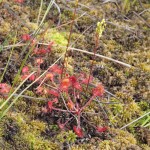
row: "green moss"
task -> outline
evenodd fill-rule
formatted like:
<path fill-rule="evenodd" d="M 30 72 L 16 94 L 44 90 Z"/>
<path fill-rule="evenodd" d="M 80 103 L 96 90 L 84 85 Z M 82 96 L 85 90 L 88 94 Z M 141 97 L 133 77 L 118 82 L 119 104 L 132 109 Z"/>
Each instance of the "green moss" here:
<path fill-rule="evenodd" d="M 88 150 L 86 149 L 92 150 L 96 150 L 97 148 L 95 145 L 91 144 L 80 144 L 78 145 L 73 145 L 71 148 L 71 150 Z"/>
<path fill-rule="evenodd" d="M 150 107 L 150 103 L 148 102 L 142 101 L 138 103 L 139 107 L 144 111 L 148 110 Z"/>
<path fill-rule="evenodd" d="M 110 120 L 112 124 L 120 126 L 120 127 L 129 122 L 135 117 L 135 118 L 142 113 L 141 109 L 140 108 L 137 103 L 136 103 L 131 99 L 130 98 L 128 104 L 114 104 L 109 106 L 110 108 Z M 117 102 L 119 100 L 112 99 Z"/>
<path fill-rule="evenodd" d="M 147 144 L 144 144 L 140 145 L 142 149 L 143 150 L 150 150 L 150 146 L 147 145 Z"/>
<path fill-rule="evenodd" d="M 134 136 L 126 131 L 121 130 L 117 129 L 110 129 L 110 130 L 113 134 L 117 134 L 116 135 L 112 140 L 106 140 L 102 141 L 99 145 L 99 148 L 102 150 L 107 150 L 105 149 L 111 150 L 122 149 L 126 149 L 131 146 L 134 145 L 136 146 L 136 139 L 133 137 Z"/>
<path fill-rule="evenodd" d="M 58 149 L 59 150 L 58 144 L 57 146 L 55 143 L 54 143 L 50 141 L 46 140 L 43 139 L 45 138 L 43 138 L 38 135 L 33 134 L 32 132 L 27 132 L 29 133 L 25 133 L 23 137 L 24 139 L 25 140 L 29 143 L 30 147 L 30 149 L 37 150 L 43 150 L 41 149 L 48 150 L 53 150 Z"/>
<path fill-rule="evenodd" d="M 65 46 L 66 46 L 67 46 L 67 42 L 68 43 L 66 39 L 61 33 L 62 32 L 59 32 L 55 29 L 51 29 L 47 30 L 47 31 L 44 35 L 44 40 L 50 42 L 48 41 L 52 41 L 56 44 L 58 44 L 58 48 L 57 46 L 54 50 L 54 53 L 64 53 L 66 49 Z M 59 44 L 60 46 L 64 46 L 64 47 L 59 47 Z"/>
<path fill-rule="evenodd" d="M 8 22 L 2 22 L 1 25 L 0 29 L 0 33 L 1 35 L 5 35 L 9 32 L 11 31 L 11 24 Z"/>
<path fill-rule="evenodd" d="M 59 150 L 59 148 L 57 144 L 50 141 L 41 136 L 42 133 L 45 132 L 46 128 L 46 124 L 44 122 L 37 120 L 30 120 L 26 115 L 17 113 L 15 114 L 12 115 L 14 116 L 10 119 L 12 120 L 11 127 L 12 125 L 14 129 L 16 127 L 13 125 L 16 125 L 19 130 L 15 133 L 17 134 L 12 133 L 10 129 L 8 128 L 9 129 L 8 132 L 13 140 L 14 142 L 14 147 L 19 147 L 19 145 L 21 146 L 25 145 L 28 147 L 23 149 L 40 150 L 44 149 L 46 150 L 50 150 L 57 149 Z M 6 131 L 5 127 L 4 130 L 1 125 L 1 133 L 6 136 Z M 4 127 L 8 124 L 6 120 L 3 124 Z M 9 141 L 8 143 L 7 141 L 6 144 L 10 145 Z M 19 137 L 19 141 L 18 139 Z"/>
<path fill-rule="evenodd" d="M 57 136 L 58 141 L 62 143 L 66 142 L 73 143 L 75 142 L 77 137 L 75 133 L 73 131 L 69 130 L 70 131 L 61 131 Z"/>

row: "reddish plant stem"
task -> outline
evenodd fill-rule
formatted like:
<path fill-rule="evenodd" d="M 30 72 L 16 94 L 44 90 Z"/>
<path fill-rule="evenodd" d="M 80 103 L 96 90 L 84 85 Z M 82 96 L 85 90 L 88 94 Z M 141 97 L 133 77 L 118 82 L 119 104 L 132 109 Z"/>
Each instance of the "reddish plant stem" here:
<path fill-rule="evenodd" d="M 64 124 L 64 126 L 71 120 L 74 118 L 72 117 L 68 119 Z"/>
<path fill-rule="evenodd" d="M 68 51 L 70 43 L 72 33 L 73 27 L 75 20 L 76 15 L 76 11 L 78 4 L 78 0 L 76 0 L 76 3 L 73 16 L 70 28 L 70 31 L 67 45 L 65 54 L 63 64 L 61 77 L 62 80 L 63 74 L 64 72 L 64 75 L 66 70 L 64 69 L 65 67 L 65 59 L 67 56 Z M 67 65 L 66 63 L 66 67 L 67 69 Z"/>
<path fill-rule="evenodd" d="M 58 108 L 53 107 L 52 110 L 54 110 L 64 112 L 75 113 L 77 111 L 71 111 L 65 110 Z"/>
<path fill-rule="evenodd" d="M 85 92 L 88 90 L 89 83 L 91 74 L 92 74 L 92 72 L 94 64 L 95 56 L 99 43 L 99 37 L 97 32 L 95 35 L 95 47 L 93 51 L 94 53 L 92 60 L 93 58 L 92 62 L 89 75 L 88 82 Z"/>
<path fill-rule="evenodd" d="M 94 94 L 90 99 L 80 110 L 80 112 L 84 110 L 92 101 L 95 97 Z"/>
<path fill-rule="evenodd" d="M 77 120 L 77 127 L 80 128 L 81 126 L 80 125 L 81 113 L 82 112 L 79 112 Z"/>

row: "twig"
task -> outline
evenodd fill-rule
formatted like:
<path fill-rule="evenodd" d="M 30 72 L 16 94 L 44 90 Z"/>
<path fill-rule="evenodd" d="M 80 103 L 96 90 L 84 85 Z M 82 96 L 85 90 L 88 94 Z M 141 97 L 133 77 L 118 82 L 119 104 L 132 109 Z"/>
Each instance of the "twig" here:
<path fill-rule="evenodd" d="M 39 21 L 42 9 L 43 1 L 44 0 L 41 0 L 39 11 L 37 21 L 37 25 L 39 22 Z"/>
<path fill-rule="evenodd" d="M 133 33 L 135 33 L 135 31 L 133 31 L 137 29 L 135 29 L 130 27 L 126 25 L 127 26 L 122 26 L 114 23 L 106 20 L 106 24 L 107 23 L 111 25 L 115 26 L 119 28 L 124 29 Z"/>
<path fill-rule="evenodd" d="M 143 10 L 144 8 L 141 1 L 142 0 L 138 0 L 139 4 L 140 5 Z"/>
<path fill-rule="evenodd" d="M 39 97 L 34 97 L 26 95 L 21 95 L 19 96 L 25 98 L 29 99 L 42 100 L 43 100 L 45 101 L 49 99 L 40 97 L 38 98 Z M 20 94 L 15 93 L 14 95 L 13 93 L 13 98 L 15 95 L 15 97 L 19 95 Z M 4 96 L 8 96 L 8 94 L 4 94 Z"/>
<path fill-rule="evenodd" d="M 150 11 L 150 7 L 149 9 L 146 9 L 144 10 L 140 13 L 137 15 L 141 15 L 147 11 Z"/>
<path fill-rule="evenodd" d="M 57 9 L 59 13 L 59 19 L 57 25 L 58 27 L 60 24 L 61 13 L 60 8 L 54 0 L 54 4 Z"/>
<path fill-rule="evenodd" d="M 131 68 L 132 66 L 129 64 L 119 61 L 109 57 L 98 54 L 96 54 L 94 55 L 101 58 L 106 59 L 110 61 L 112 61 L 116 63 L 120 64 L 127 67 Z M 77 51 L 88 54 L 93 55 L 95 54 L 92 52 L 89 52 L 85 50 L 75 48 L 71 47 L 68 47 L 68 49 Z M 50 44 L 44 43 L 39 43 L 37 44 L 44 45 L 48 45 Z M 64 48 L 65 47 L 67 46 L 55 45 L 53 46 L 59 46 Z"/>
<path fill-rule="evenodd" d="M 105 111 L 100 102 L 96 97 L 96 99 L 100 107 L 104 113 L 107 119 L 109 119 L 107 112 Z"/>
<path fill-rule="evenodd" d="M 145 21 L 146 20 L 134 11 L 132 12 L 138 17 L 150 28 L 150 24 Z"/>
<path fill-rule="evenodd" d="M 96 55 L 95 56 L 109 60 L 122 65 L 127 67 L 131 68 L 131 65 L 128 64 L 114 59 L 109 57 L 98 54 L 95 54 Z M 94 55 L 94 53 L 93 52 L 89 52 L 85 50 L 75 48 L 69 47 L 69 49 L 77 51 L 88 54 L 93 55 Z"/>

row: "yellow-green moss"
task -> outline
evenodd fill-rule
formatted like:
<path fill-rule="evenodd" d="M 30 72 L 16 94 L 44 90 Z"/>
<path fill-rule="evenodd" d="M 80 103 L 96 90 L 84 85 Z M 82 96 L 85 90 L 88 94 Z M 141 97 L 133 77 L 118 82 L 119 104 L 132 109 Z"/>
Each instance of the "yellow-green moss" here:
<path fill-rule="evenodd" d="M 99 148 L 102 150 L 115 150 L 124 149 L 124 150 L 131 145 L 136 145 L 136 139 L 133 137 L 134 136 L 126 131 L 121 130 L 117 129 L 110 129 L 110 133 L 111 131 L 114 135 L 115 134 L 117 135 L 111 140 L 106 140 L 102 141 L 99 145 Z"/>
<path fill-rule="evenodd" d="M 57 136 L 58 141 L 61 143 L 67 142 L 72 143 L 74 143 L 76 140 L 77 136 L 73 131 L 69 130 L 70 131 L 61 131 Z"/>
<path fill-rule="evenodd" d="M 20 142 L 18 142 L 18 144 L 22 144 L 20 143 L 22 142 L 26 143 L 29 147 L 29 149 L 38 150 L 43 150 L 43 149 L 47 150 L 51 150 L 58 149 L 59 150 L 59 148 L 57 144 L 50 141 L 51 140 L 43 139 L 45 138 L 41 136 L 42 132 L 45 132 L 46 128 L 46 124 L 44 122 L 37 120 L 32 120 L 27 116 L 23 114 L 15 113 L 12 118 L 18 126 L 19 128 L 19 133 L 15 136 L 17 137 L 15 138 L 20 137 Z"/>

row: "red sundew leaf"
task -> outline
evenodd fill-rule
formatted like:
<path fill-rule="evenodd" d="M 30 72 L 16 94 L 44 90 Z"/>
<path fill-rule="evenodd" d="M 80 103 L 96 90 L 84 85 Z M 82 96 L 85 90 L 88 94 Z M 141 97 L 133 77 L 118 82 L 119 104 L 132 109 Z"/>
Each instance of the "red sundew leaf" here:
<path fill-rule="evenodd" d="M 95 129 L 99 132 L 104 132 L 108 130 L 108 127 L 97 127 L 97 129 Z"/>
<path fill-rule="evenodd" d="M 22 3 L 25 1 L 23 0 L 15 0 L 15 2 Z"/>
<path fill-rule="evenodd" d="M 45 49 L 39 49 L 37 52 L 37 54 L 41 55 L 45 55 L 47 52 L 47 50 Z"/>
<path fill-rule="evenodd" d="M 4 83 L 0 83 L 0 94 L 8 94 L 10 92 L 11 86 L 7 85 L 9 84 Z"/>
<path fill-rule="evenodd" d="M 58 124 L 59 128 L 63 130 L 65 126 L 65 125 L 59 122 Z"/>
<path fill-rule="evenodd" d="M 53 101 L 54 103 L 58 103 L 58 99 L 56 98 L 54 98 Z"/>
<path fill-rule="evenodd" d="M 33 49 L 33 54 L 37 54 L 38 52 L 38 48 L 37 47 Z"/>
<path fill-rule="evenodd" d="M 46 79 L 51 79 L 49 80 L 53 81 L 54 76 L 55 75 L 49 72 L 46 74 Z"/>
<path fill-rule="evenodd" d="M 40 65 L 45 61 L 41 58 L 37 58 L 36 61 L 37 64 Z"/>
<path fill-rule="evenodd" d="M 93 80 L 93 76 L 91 76 L 89 77 L 91 78 L 87 77 L 81 80 L 83 81 L 80 81 L 84 84 L 87 84 L 92 82 Z"/>
<path fill-rule="evenodd" d="M 36 77 L 34 74 L 29 77 L 29 81 L 34 81 Z"/>
<path fill-rule="evenodd" d="M 71 110 L 73 110 L 75 106 L 75 105 L 70 99 L 67 104 L 68 108 Z"/>
<path fill-rule="evenodd" d="M 77 80 L 75 76 L 70 76 L 69 79 L 71 82 L 73 84 L 77 82 Z"/>
<path fill-rule="evenodd" d="M 60 74 L 62 73 L 62 69 L 56 64 L 54 65 L 50 68 L 50 72 L 51 71 L 55 73 Z"/>
<path fill-rule="evenodd" d="M 45 107 L 42 107 L 41 110 L 43 113 L 47 113 L 48 111 L 49 110 Z"/>
<path fill-rule="evenodd" d="M 28 66 L 24 66 L 22 69 L 22 73 L 24 74 L 29 72 L 29 67 Z"/>
<path fill-rule="evenodd" d="M 21 75 L 21 79 L 24 80 L 28 77 L 29 74 L 23 74 L 25 75 Z"/>
<path fill-rule="evenodd" d="M 59 89 L 63 91 L 68 91 L 68 89 L 71 85 L 71 80 L 70 82 L 69 78 L 64 78 L 66 79 L 63 79 L 60 85 Z"/>
<path fill-rule="evenodd" d="M 54 44 L 53 40 L 52 42 L 50 42 L 47 48 L 50 49 Z"/>
<path fill-rule="evenodd" d="M 22 40 L 25 41 L 29 41 L 31 37 L 29 34 L 25 34 L 23 35 L 22 36 Z M 23 0 L 22 1 L 22 2 L 21 1 L 21 0 L 20 1 L 20 2 L 19 1 L 19 0 L 16 1 L 20 3 L 22 3 L 23 1 Z"/>
<path fill-rule="evenodd" d="M 48 101 L 48 108 L 50 112 L 52 111 L 53 107 L 53 103 L 58 103 L 58 99 L 56 97 L 54 100 L 50 101 Z"/>
<path fill-rule="evenodd" d="M 48 94 L 55 95 L 53 96 L 59 97 L 59 93 L 55 90 L 48 90 Z"/>
<path fill-rule="evenodd" d="M 52 111 L 53 107 L 53 101 L 48 101 L 48 108 L 50 112 Z"/>
<path fill-rule="evenodd" d="M 78 90 L 82 91 L 82 86 L 77 82 L 73 84 L 73 87 Z"/>
<path fill-rule="evenodd" d="M 36 44 L 37 43 L 36 39 L 32 39 L 31 42 L 31 44 L 32 46 Z"/>
<path fill-rule="evenodd" d="M 50 42 L 47 48 L 47 51 L 50 52 L 51 52 L 51 49 L 54 43 L 55 42 Z"/>
<path fill-rule="evenodd" d="M 70 87 L 64 85 L 60 85 L 59 88 L 61 91 L 68 92 L 68 88 Z"/>
<path fill-rule="evenodd" d="M 70 80 L 68 78 L 64 78 L 66 79 L 63 79 L 61 83 L 64 84 L 62 85 L 70 86 L 71 84 Z"/>
<path fill-rule="evenodd" d="M 76 126 L 74 126 L 73 129 L 76 135 L 81 138 L 83 137 L 83 133 L 82 129 Z"/>
<path fill-rule="evenodd" d="M 33 51 L 34 54 L 39 55 L 44 55 L 50 52 L 48 49 L 40 48 L 42 49 L 37 48 L 36 47 Z"/>
<path fill-rule="evenodd" d="M 40 87 L 37 88 L 36 91 L 37 94 L 42 94 L 44 89 L 44 88 L 40 86 Z"/>
<path fill-rule="evenodd" d="M 77 78 L 74 76 L 70 76 L 69 79 L 71 82 L 73 87 L 78 90 L 82 91 L 82 87 L 79 83 L 78 81 L 77 83 Z"/>
<path fill-rule="evenodd" d="M 47 95 L 49 90 L 46 88 L 44 88 L 43 91 L 44 95 Z"/>
<path fill-rule="evenodd" d="M 104 88 L 102 84 L 98 84 L 96 88 L 94 88 L 92 92 L 94 96 L 103 96 L 104 92 L 105 92 Z"/>

